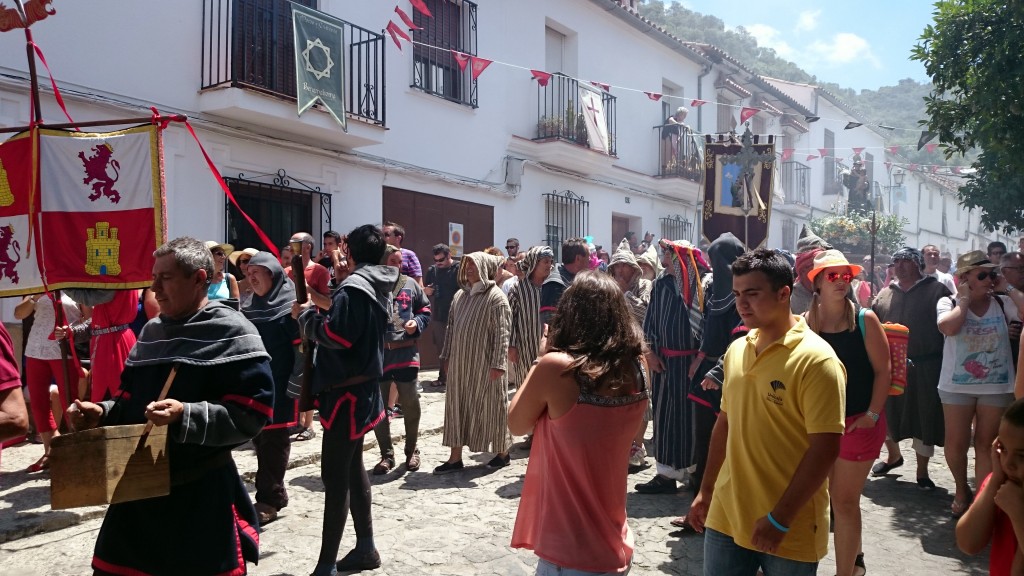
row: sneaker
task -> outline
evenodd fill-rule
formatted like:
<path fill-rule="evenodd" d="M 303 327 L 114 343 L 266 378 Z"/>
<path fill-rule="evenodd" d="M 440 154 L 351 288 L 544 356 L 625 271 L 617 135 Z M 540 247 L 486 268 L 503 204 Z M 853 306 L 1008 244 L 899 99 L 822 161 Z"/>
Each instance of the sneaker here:
<path fill-rule="evenodd" d="M 643 494 L 675 494 L 678 490 L 677 485 L 675 480 L 661 475 L 656 475 L 653 479 L 646 483 L 639 484 L 635 485 L 636 492 Z"/>
<path fill-rule="evenodd" d="M 404 417 L 404 414 L 400 405 L 396 404 L 394 408 L 390 411 L 395 419 Z"/>
<path fill-rule="evenodd" d="M 389 422 L 393 421 L 395 417 L 394 410 L 393 408 L 386 408 L 386 414 Z"/>
<path fill-rule="evenodd" d="M 510 454 L 507 454 L 503 457 L 499 454 L 487 463 L 487 467 L 495 469 L 505 467 L 510 465 Z"/>
<path fill-rule="evenodd" d="M 645 447 L 641 444 L 634 443 L 632 445 L 629 456 L 629 473 L 635 473 L 647 468 L 648 464 L 646 460 L 646 452 Z"/>
<path fill-rule="evenodd" d="M 454 462 L 446 462 L 439 466 L 434 469 L 433 473 L 436 475 L 441 475 L 446 474 L 464 469 L 464 465 L 462 460 Z"/>

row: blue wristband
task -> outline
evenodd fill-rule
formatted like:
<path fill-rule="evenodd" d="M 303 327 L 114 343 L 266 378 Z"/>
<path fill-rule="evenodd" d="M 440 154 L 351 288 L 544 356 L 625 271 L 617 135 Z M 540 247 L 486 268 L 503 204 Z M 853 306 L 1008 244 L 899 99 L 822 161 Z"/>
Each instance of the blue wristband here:
<path fill-rule="evenodd" d="M 788 533 L 789 528 L 784 526 L 780 523 L 772 516 L 771 512 L 767 513 L 767 518 L 774 528 L 778 530 L 783 533 Z"/>

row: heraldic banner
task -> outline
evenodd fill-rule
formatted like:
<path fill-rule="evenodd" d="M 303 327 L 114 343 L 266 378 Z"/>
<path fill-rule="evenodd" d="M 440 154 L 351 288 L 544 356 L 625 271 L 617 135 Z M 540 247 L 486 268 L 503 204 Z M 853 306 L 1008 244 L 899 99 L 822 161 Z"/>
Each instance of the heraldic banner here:
<path fill-rule="evenodd" d="M 774 144 L 752 144 L 749 131 L 743 136 L 744 144 L 732 143 L 709 143 L 705 145 L 705 172 L 702 215 L 703 223 L 702 229 L 704 238 L 710 243 L 725 232 L 732 232 L 746 244 L 750 250 L 763 246 L 768 236 L 773 192 L 775 157 Z"/>
<path fill-rule="evenodd" d="M 298 114 L 300 115 L 319 101 L 347 133 L 346 108 L 344 98 L 345 90 L 344 79 L 345 57 L 344 28 L 343 22 L 321 12 L 293 3 L 292 10 Z"/>
<path fill-rule="evenodd" d="M 93 133 L 38 130 L 37 163 L 33 162 L 33 137 L 23 132 L 0 145 L 0 297 L 42 292 L 45 286 L 50 289 L 81 288 L 131 289 L 150 286 L 154 260 L 152 253 L 165 239 L 161 137 L 158 126 L 144 126 L 108 133 Z M 34 178 L 32 166 L 39 166 Z M 34 184 L 38 193 L 30 194 Z"/>

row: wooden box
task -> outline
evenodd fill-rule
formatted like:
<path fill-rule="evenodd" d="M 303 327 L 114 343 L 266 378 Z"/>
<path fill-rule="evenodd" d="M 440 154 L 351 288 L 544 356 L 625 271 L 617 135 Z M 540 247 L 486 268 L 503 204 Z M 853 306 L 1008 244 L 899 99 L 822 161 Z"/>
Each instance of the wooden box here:
<path fill-rule="evenodd" d="M 170 480 L 167 450 L 167 426 L 155 426 L 143 438 L 144 424 L 102 427 L 53 438 L 50 461 L 51 483 L 51 508 L 55 510 L 123 502 L 168 495 L 170 491 Z"/>

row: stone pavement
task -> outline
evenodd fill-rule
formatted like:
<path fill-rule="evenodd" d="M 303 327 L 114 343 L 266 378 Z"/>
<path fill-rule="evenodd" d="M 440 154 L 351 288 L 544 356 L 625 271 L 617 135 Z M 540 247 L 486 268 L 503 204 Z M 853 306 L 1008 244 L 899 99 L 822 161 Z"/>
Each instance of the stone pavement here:
<path fill-rule="evenodd" d="M 483 464 L 492 456 L 465 453 L 466 471 L 437 477 L 429 471 L 446 459 L 449 450 L 440 445 L 444 395 L 427 388 L 422 396 L 424 410 L 420 446 L 423 458 L 422 471 L 407 474 L 402 465 L 386 477 L 373 477 L 374 519 L 377 545 L 385 564 L 371 574 L 488 574 L 507 575 L 532 574 L 537 561 L 532 553 L 508 547 L 529 453 L 514 447 L 511 466 L 493 472 Z M 887 477 L 869 480 L 862 504 L 864 512 L 864 547 L 869 573 L 913 576 L 987 573 L 987 557 L 967 558 L 955 549 L 950 511 L 952 482 L 939 450 L 929 469 L 939 488 L 929 494 L 918 489 L 913 477 L 913 455 L 908 446 L 903 454 L 908 464 Z M 24 445 L 4 450 L 0 480 L 0 574 L 6 576 L 39 575 L 86 575 L 103 508 L 50 512 L 46 476 L 36 478 L 19 471 L 39 457 L 41 446 Z M 320 438 L 293 444 L 292 467 L 286 475 L 291 502 L 278 521 L 267 526 L 261 537 L 262 561 L 249 572 L 258 575 L 309 574 L 317 556 L 322 515 L 322 488 L 318 466 Z M 684 512 L 690 500 L 689 494 L 646 496 L 636 494 L 631 486 L 654 476 L 651 468 L 629 478 L 628 516 L 637 544 L 632 574 L 702 574 L 702 537 L 678 533 L 667 521 Z M 236 462 L 250 481 L 256 458 L 244 447 L 236 451 Z M 370 434 L 364 460 L 369 469 L 380 457 Z M 342 554 L 355 543 L 350 522 L 342 543 Z M 821 564 L 818 574 L 834 574 L 831 554 Z M 402 430 L 402 420 L 394 420 L 391 431 L 398 437 Z M 424 381 L 434 378 L 434 373 L 424 372 Z"/>

